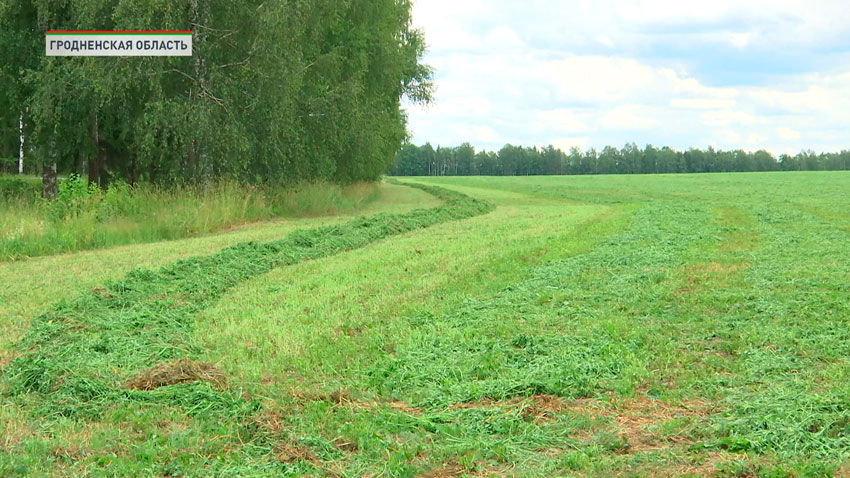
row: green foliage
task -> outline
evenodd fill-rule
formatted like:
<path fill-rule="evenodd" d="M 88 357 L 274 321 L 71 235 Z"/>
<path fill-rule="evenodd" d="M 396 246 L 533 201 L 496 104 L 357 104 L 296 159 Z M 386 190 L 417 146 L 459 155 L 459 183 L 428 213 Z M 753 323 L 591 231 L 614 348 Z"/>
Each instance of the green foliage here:
<path fill-rule="evenodd" d="M 13 171 L 17 167 L 18 159 L 14 157 L 4 157 L 0 156 L 0 172 L 5 171 Z"/>
<path fill-rule="evenodd" d="M 224 177 L 257 183 L 319 181 L 352 182 L 376 179 L 388 168 L 407 131 L 399 102 L 405 97 L 413 101 L 429 101 L 431 69 L 419 62 L 425 49 L 422 34 L 411 27 L 409 1 L 381 0 L 234 2 L 95 0 L 75 2 L 42 2 L 30 0 L 3 0 L 0 4 L 0 72 L 0 122 L 1 140 L 14 143 L 18 118 L 23 114 L 28 148 L 34 161 L 58 163 L 59 173 L 88 171 L 89 179 L 103 186 L 118 178 L 132 184 L 142 181 L 175 184 L 198 183 Z M 84 30 L 194 30 L 193 57 L 72 58 L 44 57 L 43 45 L 45 29 Z"/>
<path fill-rule="evenodd" d="M 95 211 L 100 201 L 101 195 L 101 190 L 94 182 L 90 185 L 78 175 L 72 173 L 65 180 L 58 180 L 56 200 L 48 202 L 48 215 L 53 221 L 58 222 L 68 219 L 73 219 L 87 212 L 91 212 Z"/>
<path fill-rule="evenodd" d="M 17 198 L 23 200 L 35 200 L 40 193 L 40 183 L 29 179 L 22 179 L 15 176 L 4 176 L 0 175 L 0 200 L 4 199 L 9 200 Z"/>
<path fill-rule="evenodd" d="M 47 202 L 47 214 L 50 219 L 58 224 L 71 222 L 83 215 L 92 215 L 99 224 L 118 217 L 133 218 L 142 215 L 142 200 L 135 197 L 136 190 L 125 182 L 118 180 L 111 183 L 108 189 L 104 190 L 94 183 L 89 184 L 78 175 L 72 173 L 65 179 L 59 181 L 55 200 Z"/>

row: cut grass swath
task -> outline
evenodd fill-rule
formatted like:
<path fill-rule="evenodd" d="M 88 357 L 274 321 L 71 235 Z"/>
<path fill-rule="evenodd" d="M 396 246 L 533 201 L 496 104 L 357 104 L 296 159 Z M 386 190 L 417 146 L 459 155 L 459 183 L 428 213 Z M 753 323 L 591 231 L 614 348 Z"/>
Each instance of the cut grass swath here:
<path fill-rule="evenodd" d="M 191 411 L 226 408 L 251 409 L 255 406 L 235 395 L 219 394 L 206 383 L 186 383 L 156 392 L 137 391 L 121 386 L 141 370 L 163 363 L 194 357 L 199 352 L 192 339 L 192 317 L 234 285 L 276 267 L 325 256 L 360 247 L 382 238 L 448 221 L 457 220 L 485 213 L 493 209 L 490 204 L 439 187 L 414 185 L 445 201 L 435 208 L 402 214 L 382 214 L 354 220 L 340 225 L 297 231 L 280 240 L 267 243 L 246 243 L 226 248 L 215 254 L 178 261 L 158 270 L 134 270 L 122 279 L 70 300 L 60 302 L 50 311 L 40 316 L 18 347 L 20 356 L 13 360 L 5 372 L 5 393 L 14 397 L 24 397 L 36 405 L 33 411 L 37 417 L 95 418 L 108 406 L 126 400 L 183 404 Z"/>

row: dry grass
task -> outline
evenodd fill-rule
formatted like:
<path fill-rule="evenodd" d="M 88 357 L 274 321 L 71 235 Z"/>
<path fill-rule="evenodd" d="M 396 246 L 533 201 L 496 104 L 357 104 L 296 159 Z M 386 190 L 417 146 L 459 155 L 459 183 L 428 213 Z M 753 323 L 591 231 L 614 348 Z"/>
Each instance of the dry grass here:
<path fill-rule="evenodd" d="M 457 464 L 444 464 L 436 468 L 417 475 L 421 478 L 447 478 L 460 476 L 464 474 L 464 468 Z"/>
<path fill-rule="evenodd" d="M 286 463 L 290 463 L 300 461 L 305 461 L 313 463 L 319 462 L 315 455 L 310 449 L 300 445 L 291 443 L 278 443 L 275 447 L 275 457 L 279 462 Z"/>
<path fill-rule="evenodd" d="M 563 399 L 555 396 L 543 394 L 537 394 L 526 397 L 516 397 L 505 400 L 499 400 L 485 399 L 472 402 L 457 403 L 450 406 L 451 409 L 470 409 L 483 408 L 487 409 L 498 408 L 503 409 L 509 413 L 519 413 L 525 420 L 542 423 L 568 408 Z"/>
<path fill-rule="evenodd" d="M 201 381 L 209 383 L 218 390 L 226 387 L 227 381 L 225 375 L 210 363 L 182 358 L 173 362 L 158 364 L 137 374 L 123 384 L 124 388 L 135 390 L 152 390 L 160 387 L 182 383 Z"/>
<path fill-rule="evenodd" d="M 629 444 L 630 452 L 639 453 L 658 451 L 670 448 L 677 445 L 686 446 L 691 444 L 691 440 L 681 435 L 669 435 L 662 438 L 654 429 L 659 425 L 672 420 L 687 418 L 698 420 L 709 415 L 711 407 L 705 402 L 699 401 L 684 402 L 679 405 L 672 405 L 656 400 L 644 398 L 626 400 L 616 404 L 611 417 L 616 424 L 619 434 L 626 438 Z"/>

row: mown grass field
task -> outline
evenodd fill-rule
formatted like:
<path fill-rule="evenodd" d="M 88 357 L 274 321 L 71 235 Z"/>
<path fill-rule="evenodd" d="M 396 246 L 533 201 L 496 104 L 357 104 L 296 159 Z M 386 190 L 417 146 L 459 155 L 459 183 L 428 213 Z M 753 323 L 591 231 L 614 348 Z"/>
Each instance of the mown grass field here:
<path fill-rule="evenodd" d="M 0 264 L 3 378 L 0 411 L 0 476 L 548 476 L 850 476 L 850 213 L 850 173 L 766 173 L 709 175 L 402 179 L 405 183 L 440 187 L 426 191 L 390 184 L 360 220 L 349 217 L 294 220 L 249 227 L 214 236 Z M 219 250 L 247 239 L 255 243 Z"/>

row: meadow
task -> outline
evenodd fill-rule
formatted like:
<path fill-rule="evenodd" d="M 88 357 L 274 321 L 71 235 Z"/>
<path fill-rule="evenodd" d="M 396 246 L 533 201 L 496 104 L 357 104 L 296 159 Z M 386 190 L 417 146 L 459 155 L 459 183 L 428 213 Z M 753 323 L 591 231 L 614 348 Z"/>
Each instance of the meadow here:
<path fill-rule="evenodd" d="M 675 175 L 407 178 L 377 187 L 374 200 L 334 216 L 282 219 L 195 238 L 0 263 L 0 367 L 0 476 L 335 476 L 356 477 L 551 476 L 838 477 L 850 475 L 850 235 L 850 175 L 844 171 Z"/>

